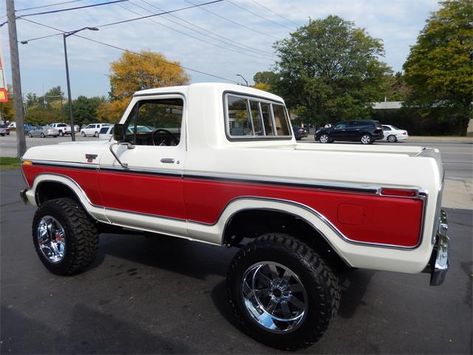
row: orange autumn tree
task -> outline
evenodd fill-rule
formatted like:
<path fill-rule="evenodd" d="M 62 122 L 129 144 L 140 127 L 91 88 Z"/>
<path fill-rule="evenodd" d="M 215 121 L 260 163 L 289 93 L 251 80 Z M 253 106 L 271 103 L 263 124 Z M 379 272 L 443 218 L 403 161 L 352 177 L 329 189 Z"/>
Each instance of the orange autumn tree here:
<path fill-rule="evenodd" d="M 152 88 L 186 84 L 191 80 L 178 62 L 167 60 L 162 54 L 150 51 L 142 51 L 139 53 L 125 52 L 118 60 L 110 63 L 110 100 L 104 103 L 99 107 L 97 115 L 100 120 L 104 122 L 116 122 L 120 119 L 132 96 L 135 91 Z"/>

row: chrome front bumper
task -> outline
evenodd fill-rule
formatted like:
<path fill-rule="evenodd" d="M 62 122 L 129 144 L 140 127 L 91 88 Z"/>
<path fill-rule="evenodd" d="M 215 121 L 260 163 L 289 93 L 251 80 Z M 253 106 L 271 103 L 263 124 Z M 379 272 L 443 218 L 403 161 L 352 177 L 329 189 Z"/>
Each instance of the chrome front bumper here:
<path fill-rule="evenodd" d="M 440 214 L 440 221 L 437 233 L 434 247 L 431 258 L 429 263 L 427 272 L 431 273 L 430 286 L 436 286 L 440 285 L 444 282 L 449 265 L 448 258 L 448 249 L 449 237 L 447 236 L 448 226 L 447 215 L 445 211 L 441 209 Z"/>

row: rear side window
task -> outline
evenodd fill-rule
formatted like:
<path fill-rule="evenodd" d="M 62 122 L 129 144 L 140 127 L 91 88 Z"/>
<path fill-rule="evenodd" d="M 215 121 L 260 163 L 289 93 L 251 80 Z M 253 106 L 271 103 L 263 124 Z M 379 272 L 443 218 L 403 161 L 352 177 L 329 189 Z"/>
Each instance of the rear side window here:
<path fill-rule="evenodd" d="M 101 129 L 99 133 L 100 134 L 106 134 L 109 128 L 110 127 L 105 127 L 101 128 Z"/>
<path fill-rule="evenodd" d="M 289 118 L 284 105 L 261 98 L 249 97 L 241 95 L 225 94 L 225 114 L 226 132 L 228 137 L 233 139 L 248 138 L 293 138 L 290 129 Z"/>

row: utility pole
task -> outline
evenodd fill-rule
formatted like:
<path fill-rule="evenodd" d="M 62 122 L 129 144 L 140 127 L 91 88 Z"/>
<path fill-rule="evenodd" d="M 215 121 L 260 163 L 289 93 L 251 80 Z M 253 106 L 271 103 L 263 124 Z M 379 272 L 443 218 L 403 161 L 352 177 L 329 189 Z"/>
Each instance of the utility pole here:
<path fill-rule="evenodd" d="M 9 33 L 10 53 L 13 89 L 14 95 L 13 94 L 15 113 L 16 131 L 17 153 L 17 157 L 21 158 L 26 151 L 26 145 L 24 131 L 24 118 L 23 99 L 21 87 L 21 83 L 19 59 L 18 44 L 17 39 L 16 18 L 15 13 L 14 0 L 6 0 L 7 13 Z"/>

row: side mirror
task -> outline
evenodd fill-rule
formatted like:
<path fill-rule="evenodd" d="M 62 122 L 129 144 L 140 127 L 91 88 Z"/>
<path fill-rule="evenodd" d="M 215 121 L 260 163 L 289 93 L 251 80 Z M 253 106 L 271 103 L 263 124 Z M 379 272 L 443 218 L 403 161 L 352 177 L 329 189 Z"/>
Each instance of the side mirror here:
<path fill-rule="evenodd" d="M 114 130 L 113 137 L 117 142 L 121 142 L 124 141 L 125 135 L 124 125 L 122 124 L 115 124 L 114 126 Z"/>

